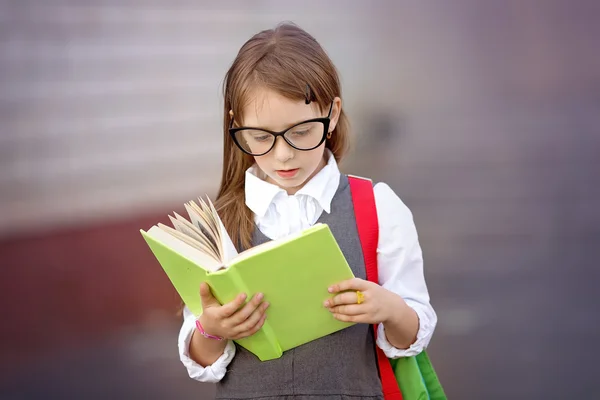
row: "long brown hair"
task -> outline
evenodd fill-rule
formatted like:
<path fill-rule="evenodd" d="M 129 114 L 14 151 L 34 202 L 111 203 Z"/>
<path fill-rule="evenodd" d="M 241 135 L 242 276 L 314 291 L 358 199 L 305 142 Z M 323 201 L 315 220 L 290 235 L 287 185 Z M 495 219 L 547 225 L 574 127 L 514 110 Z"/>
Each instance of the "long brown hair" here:
<path fill-rule="evenodd" d="M 311 101 L 316 102 L 321 110 L 327 110 L 335 97 L 341 97 L 341 89 L 337 70 L 324 50 L 314 38 L 295 24 L 283 23 L 272 29 L 261 31 L 248 40 L 241 48 L 227 73 L 223 84 L 224 102 L 223 132 L 224 136 L 224 145 L 222 179 L 215 206 L 223 222 L 235 245 L 244 249 L 250 247 L 254 225 L 252 212 L 245 204 L 245 171 L 254 164 L 254 158 L 237 149 L 227 130 L 231 122 L 230 109 L 238 122 L 243 119 L 242 110 L 249 100 L 249 92 L 258 87 L 268 88 L 291 100 L 302 100 L 306 98 L 306 86 L 310 88 Z M 336 160 L 340 162 L 349 148 L 349 123 L 342 109 L 339 118 L 331 137 L 326 142 L 326 147 L 331 150 Z"/>

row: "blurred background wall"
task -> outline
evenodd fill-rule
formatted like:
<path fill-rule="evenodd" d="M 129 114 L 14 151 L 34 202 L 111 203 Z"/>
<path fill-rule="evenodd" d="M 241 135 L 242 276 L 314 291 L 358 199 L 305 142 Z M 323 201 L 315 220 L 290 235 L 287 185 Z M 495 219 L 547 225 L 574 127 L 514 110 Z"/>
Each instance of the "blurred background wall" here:
<path fill-rule="evenodd" d="M 429 351 L 451 399 L 589 399 L 600 395 L 596 382 L 600 329 L 597 292 L 600 239 L 600 46 L 599 3 L 594 1 L 454 1 L 450 2 L 356 1 L 150 1 L 0 0 L 0 297 L 2 301 L 0 397 L 9 399 L 60 398 L 182 398 L 211 398 L 213 387 L 190 380 L 178 359 L 176 344 L 179 325 L 177 296 L 139 234 L 189 200 L 205 194 L 214 196 L 220 180 L 222 79 L 240 46 L 253 34 L 289 19 L 314 35 L 331 56 L 342 76 L 344 104 L 355 130 L 355 151 L 343 166 L 343 171 L 388 182 L 413 211 L 425 256 L 426 277 L 440 321 Z"/>

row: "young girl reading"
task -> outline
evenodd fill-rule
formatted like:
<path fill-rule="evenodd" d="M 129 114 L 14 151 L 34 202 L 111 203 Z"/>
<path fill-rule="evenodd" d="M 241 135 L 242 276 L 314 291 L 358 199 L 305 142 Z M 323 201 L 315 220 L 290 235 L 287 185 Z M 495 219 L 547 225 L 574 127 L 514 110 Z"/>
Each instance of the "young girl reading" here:
<path fill-rule="evenodd" d="M 221 305 L 212 295 L 205 283 L 199 289 L 204 312 L 197 318 L 184 307 L 184 320 L 179 337 L 180 356 L 191 378 L 204 382 L 217 382 L 217 398 L 383 399 L 374 346 L 380 347 L 388 358 L 415 356 L 428 345 L 437 322 L 424 279 L 422 255 L 411 212 L 385 183 L 374 185 L 379 231 L 377 250 L 379 284 L 367 281 L 347 176 L 340 173 L 337 163 L 346 155 L 350 133 L 347 118 L 342 108 L 341 89 L 336 69 L 325 52 L 313 37 L 293 24 L 282 24 L 273 29 L 258 33 L 243 45 L 228 72 L 224 84 L 224 155 L 221 187 L 215 205 L 233 241 L 244 249 L 299 231 L 319 222 L 328 223 L 356 278 L 325 288 L 332 296 L 323 305 L 339 320 L 357 323 L 348 328 L 288 351 L 279 359 L 263 362 L 231 341 L 252 335 L 260 329 L 268 315 L 269 300 L 260 293 L 241 293 L 233 302 Z M 371 324 L 378 324 L 376 338 Z"/>

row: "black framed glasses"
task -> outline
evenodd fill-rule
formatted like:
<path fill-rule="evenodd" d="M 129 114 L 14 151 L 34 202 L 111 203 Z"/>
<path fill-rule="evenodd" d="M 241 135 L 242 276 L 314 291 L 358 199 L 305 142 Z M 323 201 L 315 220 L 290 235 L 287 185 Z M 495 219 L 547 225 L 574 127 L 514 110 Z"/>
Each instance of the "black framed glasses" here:
<path fill-rule="evenodd" d="M 236 144 L 243 152 L 252 156 L 261 156 L 266 154 L 274 148 L 278 136 L 281 136 L 293 149 L 304 151 L 310 151 L 320 146 L 325 140 L 328 132 L 333 105 L 332 101 L 327 117 L 316 118 L 307 120 L 296 124 L 280 132 L 276 132 L 261 128 L 245 127 L 233 128 L 233 117 L 230 124 L 229 132 L 233 140 Z"/>

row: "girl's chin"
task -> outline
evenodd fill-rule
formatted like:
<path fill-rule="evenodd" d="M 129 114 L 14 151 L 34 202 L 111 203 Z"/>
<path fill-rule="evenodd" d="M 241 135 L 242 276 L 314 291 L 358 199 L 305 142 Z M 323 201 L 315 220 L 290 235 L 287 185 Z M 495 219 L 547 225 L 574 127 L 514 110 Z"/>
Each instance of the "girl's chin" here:
<path fill-rule="evenodd" d="M 298 174 L 292 178 L 282 178 L 276 175 L 274 176 L 269 176 L 270 183 L 276 184 L 278 186 L 285 189 L 295 188 L 301 186 L 306 181 L 305 177 Z"/>

